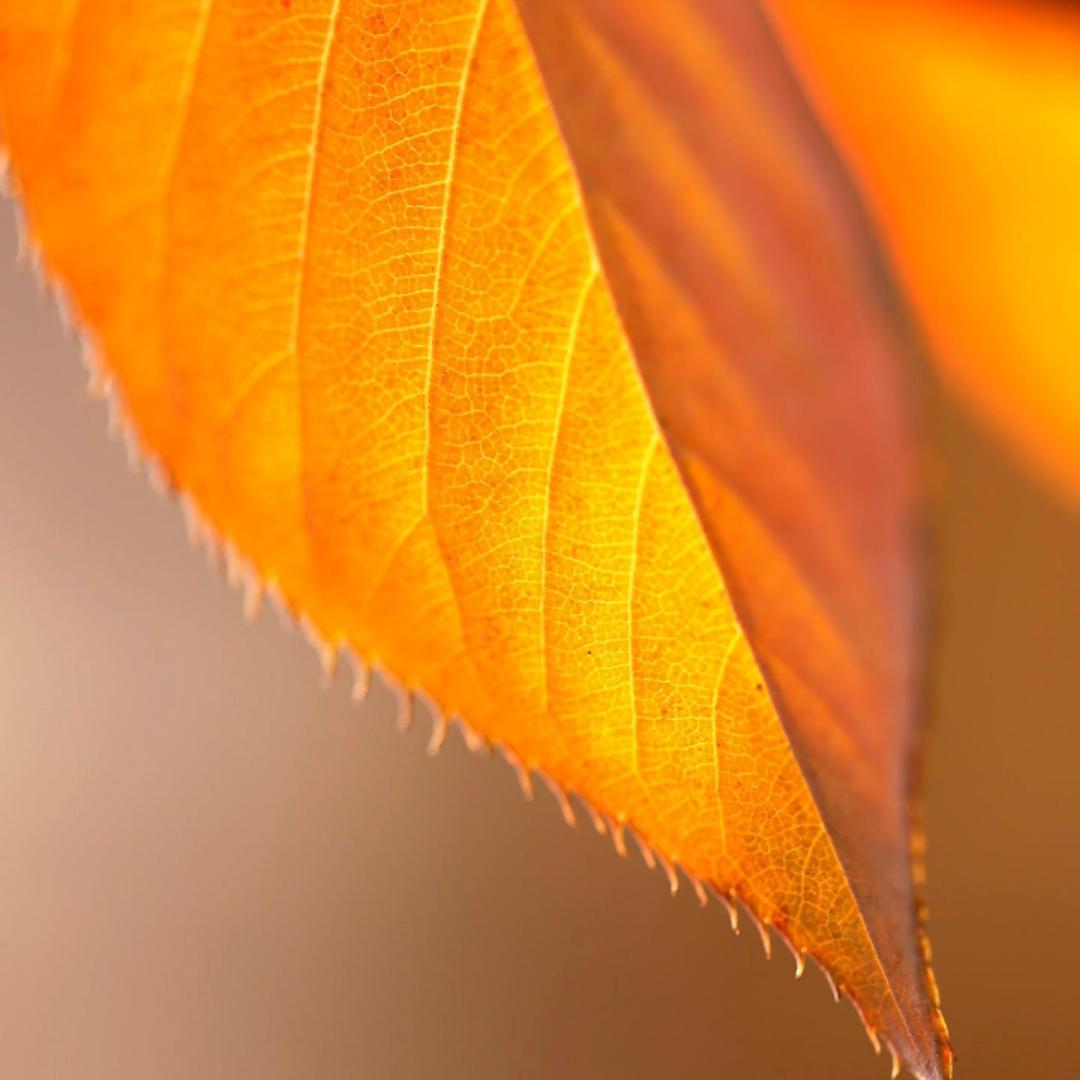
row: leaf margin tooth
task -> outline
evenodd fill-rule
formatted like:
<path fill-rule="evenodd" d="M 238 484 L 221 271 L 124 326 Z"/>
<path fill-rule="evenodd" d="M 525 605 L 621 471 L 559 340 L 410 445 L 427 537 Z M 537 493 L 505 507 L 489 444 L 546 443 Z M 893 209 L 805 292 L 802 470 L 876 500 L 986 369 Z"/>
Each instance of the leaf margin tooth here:
<path fill-rule="evenodd" d="M 429 757 L 436 757 L 444 744 L 448 732 L 449 724 L 445 714 L 439 710 L 435 710 L 432 715 L 432 732 L 426 750 Z"/>

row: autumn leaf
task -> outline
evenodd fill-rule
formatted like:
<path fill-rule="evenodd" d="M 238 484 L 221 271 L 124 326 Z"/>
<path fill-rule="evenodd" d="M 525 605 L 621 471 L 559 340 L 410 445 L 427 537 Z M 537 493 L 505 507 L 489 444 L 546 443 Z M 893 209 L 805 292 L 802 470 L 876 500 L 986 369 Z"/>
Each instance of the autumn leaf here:
<path fill-rule="evenodd" d="M 1080 160 L 1080 7 L 1046 0 L 881 0 L 768 0 L 816 102 L 854 168 L 887 237 L 907 292 L 916 306 L 944 375 L 994 428 L 1074 505 L 1080 505 L 1080 207 L 1076 194 Z"/>
<path fill-rule="evenodd" d="M 904 388 L 910 341 L 857 204 L 756 7 L 679 0 L 656 12 L 608 0 L 401 0 L 397 3 L 206 0 L 157 9 L 116 0 L 23 4 L 0 1 L 0 106 L 14 177 L 33 241 L 75 308 L 134 440 L 190 507 L 195 531 L 223 545 L 253 604 L 266 585 L 306 622 L 329 667 L 343 649 L 435 703 L 437 745 L 449 717 L 460 717 L 472 742 L 499 744 L 527 784 L 542 772 L 572 815 L 568 792 L 582 799 L 621 851 L 632 832 L 670 875 L 744 906 L 797 955 L 815 958 L 879 1039 L 920 1078 L 950 1075 L 952 1061 L 921 923 L 922 833 L 909 822 L 921 661 L 916 461 Z"/>

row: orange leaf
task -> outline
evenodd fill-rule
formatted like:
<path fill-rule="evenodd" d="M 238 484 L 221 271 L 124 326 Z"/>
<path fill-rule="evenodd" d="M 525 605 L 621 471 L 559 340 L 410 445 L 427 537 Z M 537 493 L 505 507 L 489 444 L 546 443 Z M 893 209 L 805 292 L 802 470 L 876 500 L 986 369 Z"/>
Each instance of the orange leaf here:
<path fill-rule="evenodd" d="M 620 848 L 629 828 L 677 875 L 741 901 L 803 956 L 816 958 L 879 1036 L 922 1078 L 947 1075 L 952 1064 L 918 918 L 907 822 L 918 660 L 912 452 L 900 385 L 907 337 L 877 285 L 882 276 L 856 209 L 754 8 L 719 14 L 699 0 L 667 4 L 662 23 L 614 0 L 558 3 L 505 0 L 289 1 L 205 0 L 158 10 L 120 0 L 28 5 L 0 2 L 0 109 L 32 236 L 79 308 L 139 442 L 193 507 L 195 529 L 221 539 L 252 591 L 265 581 L 305 618 L 329 663 L 346 647 L 463 719 L 475 742 L 499 742 L 527 779 L 535 769 L 600 813 Z"/>
<path fill-rule="evenodd" d="M 790 49 L 861 182 L 884 229 L 904 281 L 946 377 L 1027 461 L 1080 506 L 1080 202 L 1076 195 L 1080 163 L 1080 11 L 1072 4 L 1003 0 L 770 0 Z"/>

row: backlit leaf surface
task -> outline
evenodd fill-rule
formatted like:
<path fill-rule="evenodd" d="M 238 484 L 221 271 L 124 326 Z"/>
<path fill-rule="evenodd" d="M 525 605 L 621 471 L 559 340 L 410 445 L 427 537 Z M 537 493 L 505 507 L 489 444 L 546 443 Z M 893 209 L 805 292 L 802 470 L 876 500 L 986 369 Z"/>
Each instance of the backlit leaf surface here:
<path fill-rule="evenodd" d="M 825 969 L 919 1077 L 939 1077 L 951 1069 L 908 867 L 907 803 L 917 684 L 918 588 L 913 546 L 912 458 L 898 373 L 906 345 L 856 209 L 754 8 L 678 2 L 658 22 L 621 4 L 443 0 L 213 0 L 147 4 L 116 0 L 0 4 L 0 104 L 7 143 L 32 234 L 99 347 L 139 440 L 215 531 L 306 618 L 331 653 L 343 646 L 377 664 L 605 815 L 618 838 L 627 827 L 693 880 L 739 900 Z"/>

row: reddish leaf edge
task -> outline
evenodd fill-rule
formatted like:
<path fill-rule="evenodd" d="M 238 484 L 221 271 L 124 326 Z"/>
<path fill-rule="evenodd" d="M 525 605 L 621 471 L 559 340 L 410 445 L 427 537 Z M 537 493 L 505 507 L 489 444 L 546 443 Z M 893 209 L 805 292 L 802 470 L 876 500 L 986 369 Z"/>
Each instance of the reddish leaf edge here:
<path fill-rule="evenodd" d="M 753 902 L 736 888 L 727 892 L 697 877 L 650 846 L 629 816 L 612 817 L 601 812 L 575 788 L 565 788 L 539 767 L 526 764 L 506 742 L 488 740 L 460 716 L 446 709 L 421 687 L 406 685 L 378 661 L 369 662 L 346 643 L 331 643 L 273 578 L 262 574 L 254 562 L 217 531 L 192 494 L 173 482 L 164 461 L 144 446 L 135 421 L 93 335 L 79 315 L 78 304 L 61 279 L 49 273 L 44 256 L 35 241 L 20 199 L 17 177 L 5 146 L 0 142 L 0 196 L 13 209 L 17 235 L 17 265 L 32 272 L 40 291 L 53 301 L 66 336 L 77 340 L 87 377 L 86 396 L 106 405 L 108 436 L 124 445 L 130 472 L 143 474 L 154 493 L 179 507 L 191 547 L 204 552 L 210 569 L 240 594 L 243 616 L 250 625 L 257 621 L 269 600 L 284 631 L 299 629 L 318 657 L 323 687 L 329 688 L 343 660 L 353 669 L 352 702 L 362 706 L 376 674 L 398 699 L 397 729 L 404 733 L 412 727 L 418 701 L 424 704 L 433 719 L 427 754 L 437 756 L 452 726 L 457 727 L 468 750 L 488 758 L 497 751 L 516 774 L 525 801 L 535 801 L 536 779 L 549 789 L 567 827 L 578 827 L 577 803 L 599 836 L 610 836 L 617 856 L 628 858 L 631 838 L 648 870 L 663 869 L 672 898 L 678 893 L 682 874 L 703 908 L 711 898 L 723 905 L 733 934 L 740 935 L 740 908 L 758 932 L 766 959 L 772 959 L 772 931 L 794 958 L 796 981 L 804 976 L 808 956 L 822 974 L 836 1003 L 846 998 L 854 1010 L 876 1055 L 889 1052 L 891 1080 L 898 1078 L 905 1065 L 896 1048 L 881 1031 L 871 1027 L 858 1001 L 817 956 L 799 949 L 776 919 L 755 909 Z M 952 1080 L 955 1057 L 941 1009 L 927 930 L 928 908 L 925 898 L 926 843 L 921 796 L 913 795 L 910 861 L 915 884 L 918 939 L 941 1046 L 943 1077 Z"/>

